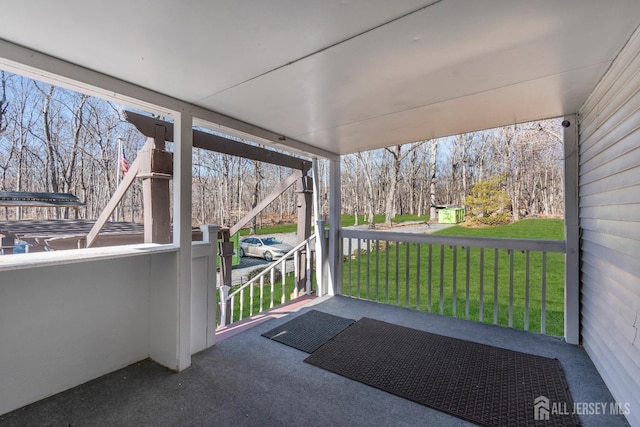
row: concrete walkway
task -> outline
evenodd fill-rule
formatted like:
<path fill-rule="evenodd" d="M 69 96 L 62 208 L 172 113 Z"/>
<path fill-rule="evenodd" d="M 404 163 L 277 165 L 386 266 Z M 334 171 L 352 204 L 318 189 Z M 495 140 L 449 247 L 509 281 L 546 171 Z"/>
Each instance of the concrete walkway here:
<path fill-rule="evenodd" d="M 223 341 L 193 357 L 191 368 L 177 375 L 148 360 L 143 361 L 75 388 L 0 417 L 0 426 L 303 426 L 464 426 L 471 425 L 462 420 L 304 363 L 307 354 L 259 336 L 263 333 L 311 308 L 354 319 L 365 316 L 423 330 L 559 359 L 562 364 L 575 402 L 613 402 L 612 397 L 583 349 L 567 344 L 556 338 L 500 327 L 419 312 L 413 310 L 343 297 L 324 297 L 313 300 L 307 305 L 283 317 L 270 320 Z M 626 426 L 623 416 L 602 415 L 580 417 L 584 426 Z"/>

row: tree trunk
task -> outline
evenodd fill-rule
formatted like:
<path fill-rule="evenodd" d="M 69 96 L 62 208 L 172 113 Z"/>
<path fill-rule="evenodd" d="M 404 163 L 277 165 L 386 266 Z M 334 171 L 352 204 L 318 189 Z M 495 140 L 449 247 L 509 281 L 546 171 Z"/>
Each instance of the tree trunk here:
<path fill-rule="evenodd" d="M 460 203 L 461 207 L 465 208 L 465 200 L 467 193 L 467 160 L 468 162 L 467 153 L 467 140 L 463 135 L 462 142 L 462 168 L 461 172 L 462 176 L 462 191 L 460 197 Z"/>
<path fill-rule="evenodd" d="M 430 171 L 431 172 L 430 189 L 430 221 L 435 221 L 437 216 L 436 207 L 436 169 L 437 147 L 437 140 L 435 139 L 431 141 Z"/>
<path fill-rule="evenodd" d="M 366 163 L 364 157 L 363 159 L 362 153 L 358 153 L 357 156 L 361 163 L 362 168 L 366 179 L 368 192 L 369 194 L 367 206 L 368 210 L 369 223 L 368 228 L 371 229 L 375 229 L 375 198 L 374 185 L 370 169 L 371 165 Z"/>
<path fill-rule="evenodd" d="M 263 178 L 262 168 L 261 162 L 257 161 L 253 161 L 255 181 L 255 183 L 252 195 L 251 205 L 251 209 L 255 208 L 259 202 L 260 190 L 260 184 Z M 252 235 L 256 234 L 257 228 L 257 216 L 254 216 L 251 222 L 250 230 L 250 234 Z"/>
<path fill-rule="evenodd" d="M 392 154 L 392 165 L 389 182 L 389 186 L 386 199 L 385 208 L 385 226 L 390 227 L 392 226 L 392 221 L 396 214 L 396 204 L 397 206 L 396 194 L 400 173 L 401 151 L 402 145 L 395 145 L 393 151 L 388 149 L 386 150 Z"/>

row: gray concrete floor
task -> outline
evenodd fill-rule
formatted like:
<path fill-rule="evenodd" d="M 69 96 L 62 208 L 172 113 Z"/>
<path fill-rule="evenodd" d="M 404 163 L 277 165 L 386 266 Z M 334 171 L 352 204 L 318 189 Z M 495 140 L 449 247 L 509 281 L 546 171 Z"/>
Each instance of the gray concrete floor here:
<path fill-rule="evenodd" d="M 163 426 L 167 425 L 236 426 L 467 426 L 468 422 L 303 363 L 308 354 L 264 338 L 259 335 L 312 308 L 318 310 L 354 319 L 369 317 L 435 333 L 560 359 L 575 402 L 612 402 L 613 399 L 583 348 L 566 344 L 557 338 L 419 312 L 412 310 L 342 297 L 317 298 L 300 310 L 282 318 L 272 320 L 218 343 L 213 347 L 193 356 L 191 367 L 180 374 L 172 373 L 149 360 L 137 363 L 126 368 L 0 417 L 0 426 L 62 425 L 67 426 Z M 580 416 L 584 426 L 626 426 L 623 416 L 599 416 Z"/>

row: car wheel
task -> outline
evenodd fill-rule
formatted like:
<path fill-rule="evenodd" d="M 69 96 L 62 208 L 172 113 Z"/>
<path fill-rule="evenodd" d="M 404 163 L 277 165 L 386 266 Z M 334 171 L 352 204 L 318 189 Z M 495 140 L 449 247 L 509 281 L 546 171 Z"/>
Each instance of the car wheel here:
<path fill-rule="evenodd" d="M 267 262 L 271 262 L 273 260 L 273 256 L 271 252 L 267 251 L 264 254 L 264 258 Z"/>
<path fill-rule="evenodd" d="M 240 257 L 245 257 L 245 253 L 243 249 L 241 248 L 240 247 L 239 253 Z"/>

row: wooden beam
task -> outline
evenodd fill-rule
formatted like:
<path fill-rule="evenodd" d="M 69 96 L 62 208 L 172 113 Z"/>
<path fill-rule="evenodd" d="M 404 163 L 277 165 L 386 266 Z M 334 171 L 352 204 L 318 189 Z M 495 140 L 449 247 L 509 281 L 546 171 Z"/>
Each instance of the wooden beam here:
<path fill-rule="evenodd" d="M 298 180 L 302 177 L 302 171 L 294 171 L 294 173 L 281 182 L 279 186 L 276 188 L 268 195 L 254 208 L 235 224 L 230 231 L 230 236 L 233 236 L 275 199 Z"/>
<path fill-rule="evenodd" d="M 297 182 L 296 192 L 298 193 L 297 200 L 298 217 L 297 230 L 297 243 L 301 243 L 310 237 L 311 233 L 312 195 L 313 197 L 313 184 L 312 177 L 304 175 Z M 298 252 L 298 280 L 296 287 L 299 296 L 306 291 L 307 276 L 306 258 L 312 255 L 305 251 Z"/>
<path fill-rule="evenodd" d="M 124 176 L 120 184 L 88 234 L 86 242 L 86 247 L 88 248 L 92 246 L 99 233 L 109 218 L 124 195 L 135 179 L 140 167 L 141 157 L 137 155 L 129 170 Z M 151 149 L 152 140 L 148 140 L 143 147 L 143 149 Z"/>
<path fill-rule="evenodd" d="M 220 136 L 196 130 L 193 130 L 193 147 L 214 151 L 239 157 L 268 163 L 303 171 L 305 174 L 311 167 L 311 162 L 303 159 L 274 151 L 225 138 Z M 160 126 L 165 128 L 165 134 L 168 141 L 172 141 L 173 129 L 173 124 L 129 111 L 125 111 L 125 118 L 139 130 L 144 135 L 148 137 L 154 138 L 156 134 L 156 127 Z"/>

